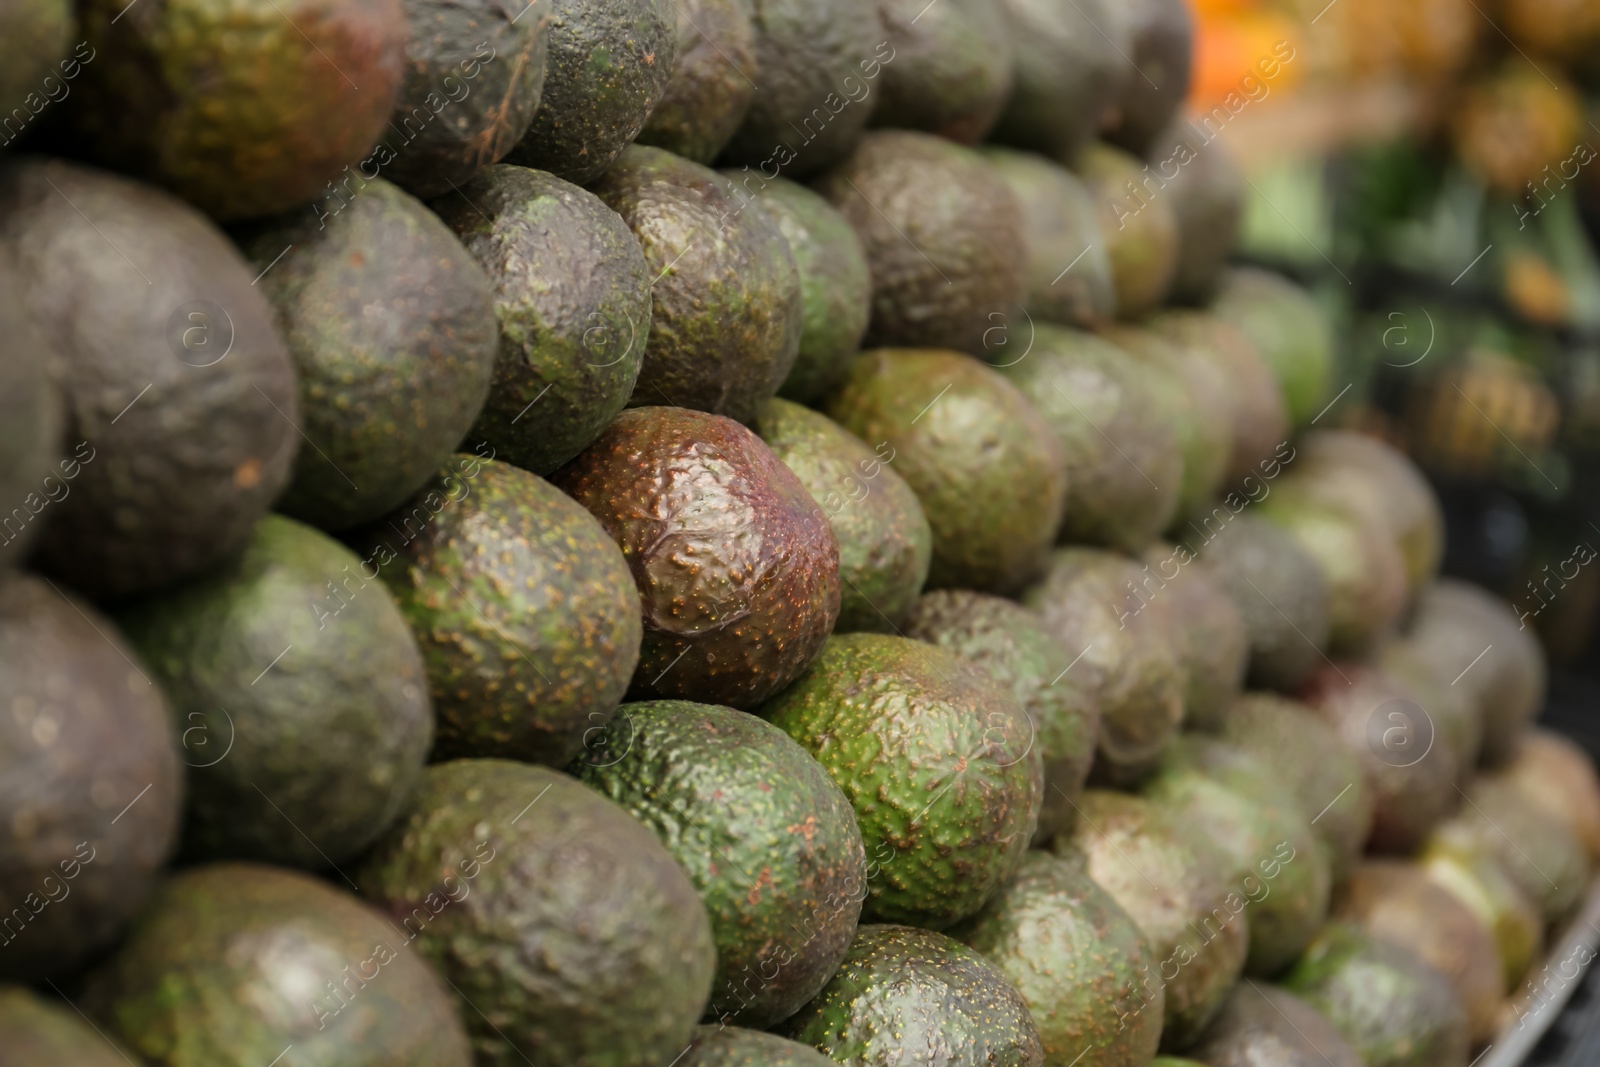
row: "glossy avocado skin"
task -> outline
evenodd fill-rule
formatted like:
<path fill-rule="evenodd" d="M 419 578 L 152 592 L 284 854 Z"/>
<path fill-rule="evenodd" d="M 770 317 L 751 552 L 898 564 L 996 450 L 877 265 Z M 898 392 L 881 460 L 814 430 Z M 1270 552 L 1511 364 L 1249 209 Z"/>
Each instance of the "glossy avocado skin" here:
<path fill-rule="evenodd" d="M 1033 151 L 1068 163 L 1097 135 L 1103 117 L 1114 102 L 1127 72 L 1125 58 L 1131 43 L 1129 33 L 1114 9 L 1119 0 L 1007 0 L 1005 7 L 1014 47 L 1016 82 L 993 133 L 993 141 Z"/>
<path fill-rule="evenodd" d="M 48 350 L 38 328 L 17 297 L 16 282 L 9 264 L 0 256 L 0 336 L 6 339 L 0 346 L 0 495 L 0 499 L 12 501 L 11 511 L 0 514 L 0 567 L 21 564 L 43 525 L 35 521 L 63 492 L 68 493 L 82 464 L 68 457 L 62 438 L 64 418 L 62 397 L 51 379 L 50 367 L 56 357 Z"/>
<path fill-rule="evenodd" d="M 1013 47 L 1001 0 L 957 0 L 930 8 L 916 0 L 880 0 L 877 11 L 896 59 L 883 69 L 878 103 L 872 117 L 873 126 L 926 131 L 960 144 L 975 144 L 984 139 L 998 117 L 1013 85 Z"/>
<path fill-rule="evenodd" d="M 782 1028 L 792 1039 L 814 1045 L 836 1061 L 876 1067 L 899 1063 L 906 1049 L 925 1050 L 931 1061 L 958 1067 L 1040 1067 L 1043 1061 L 1039 1035 L 1020 994 L 995 967 L 976 952 L 943 935 L 906 926 L 878 925 L 861 927 L 839 971 L 818 996 Z"/>
<path fill-rule="evenodd" d="M 760 75 L 756 54 L 756 38 L 750 5 L 744 0 L 674 0 L 677 38 L 677 64 L 661 100 L 654 108 L 638 138 L 638 143 L 659 147 L 696 162 L 710 165 L 742 123 L 754 97 Z"/>
<path fill-rule="evenodd" d="M 591 443 L 625 405 L 637 381 L 650 334 L 651 270 L 626 225 L 592 194 L 548 173 L 500 164 L 486 169 L 461 188 L 431 204 L 492 280 L 500 343 L 487 396 L 466 440 L 471 446 L 486 441 L 495 456 L 541 475 L 550 473 Z"/>
<path fill-rule="evenodd" d="M 730 419 L 681 408 L 650 407 L 626 410 L 590 449 L 554 476 L 557 485 L 591 512 L 619 546 L 637 587 L 644 628 L 642 651 L 629 693 L 634 698 L 679 697 L 749 709 L 783 689 L 807 668 L 833 627 L 840 608 L 838 543 L 819 507 L 799 481 L 752 432 Z"/>
<path fill-rule="evenodd" d="M 681 1062 L 684 1067 L 827 1067 L 835 1062 L 812 1048 L 771 1033 L 735 1027 L 706 1025 L 697 1028 L 685 1058 Z"/>
<path fill-rule="evenodd" d="M 22 986 L 0 986 L 0 1040 L 4 1043 L 8 1060 L 20 1064 L 72 1064 L 78 1067 L 127 1067 L 126 1053 L 92 1028 L 72 1008 L 37 996 Z"/>
<path fill-rule="evenodd" d="M 866 859 L 852 808 L 824 768 L 780 729 L 752 715 L 727 708 L 681 701 L 657 701 L 624 705 L 602 739 L 571 765 L 572 774 L 650 827 L 690 877 L 705 904 L 717 949 L 718 967 L 705 1017 L 710 1022 L 766 1028 L 792 1014 L 820 990 L 848 950 L 866 892 Z"/>
<path fill-rule="evenodd" d="M 1200 1062 L 1217 1067 L 1252 1067 L 1266 1061 L 1284 1067 L 1363 1067 L 1363 1060 L 1333 1025 L 1311 1005 L 1280 987 L 1251 981 L 1239 984 L 1198 1046 L 1191 1050 Z"/>

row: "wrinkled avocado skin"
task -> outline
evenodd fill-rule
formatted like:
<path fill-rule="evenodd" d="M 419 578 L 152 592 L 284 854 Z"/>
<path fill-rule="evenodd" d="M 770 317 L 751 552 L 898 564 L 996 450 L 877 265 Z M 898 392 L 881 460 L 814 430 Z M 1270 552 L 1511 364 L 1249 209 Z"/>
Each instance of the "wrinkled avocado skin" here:
<path fill-rule="evenodd" d="M 1094 138 L 1128 74 L 1126 56 L 1131 46 L 1130 33 L 1115 8 L 1126 0 L 1005 0 L 1003 7 L 1010 26 L 1015 58 L 1015 86 L 993 131 L 992 140 L 1069 162 Z"/>
<path fill-rule="evenodd" d="M 699 163 L 710 165 L 742 123 L 757 90 L 756 39 L 748 0 L 674 0 L 677 26 L 678 55 L 675 69 L 662 100 L 656 105 L 638 139 L 638 143 L 660 147 Z"/>
<path fill-rule="evenodd" d="M 955 0 L 928 8 L 924 0 L 879 0 L 879 15 L 896 60 L 883 68 L 880 97 L 872 119 L 873 126 L 927 131 L 961 144 L 974 144 L 984 139 L 1004 106 L 1012 85 L 1013 61 L 1011 36 L 1000 0 Z"/>

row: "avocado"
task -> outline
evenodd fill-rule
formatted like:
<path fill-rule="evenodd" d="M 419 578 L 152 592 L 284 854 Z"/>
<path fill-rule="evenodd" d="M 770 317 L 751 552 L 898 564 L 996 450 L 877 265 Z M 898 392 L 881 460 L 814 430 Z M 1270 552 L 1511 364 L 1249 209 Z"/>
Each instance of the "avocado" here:
<path fill-rule="evenodd" d="M 949 1067 L 1042 1067 L 1041 1039 L 1022 996 L 1000 971 L 976 952 L 940 933 L 894 925 L 861 926 L 841 967 L 819 994 L 782 1028 L 794 1040 L 813 1045 L 837 1062 L 879 1067 L 902 1063 L 908 1048 Z"/>
<path fill-rule="evenodd" d="M 1013 88 L 993 132 L 992 140 L 1069 162 L 1097 135 L 1101 122 L 1119 95 L 1122 80 L 1127 76 L 1127 54 L 1132 42 L 1115 9 L 1116 0 L 1005 0 L 1004 7 L 1013 47 L 1015 70 Z"/>
<path fill-rule="evenodd" d="M 0 986 L 0 1041 L 6 1049 L 6 1063 L 21 1066 L 36 1064 L 71 1064 L 75 1067 L 124 1067 L 131 1062 L 121 1048 L 99 1033 L 75 1011 L 58 1002 L 41 998 L 21 986 Z"/>
<path fill-rule="evenodd" d="M 651 326 L 642 369 L 630 405 L 666 405 L 691 407 L 745 421 L 784 383 L 797 358 L 803 320 L 801 280 L 783 232 L 758 204 L 743 198 L 729 178 L 658 148 L 635 146 L 624 152 L 593 189 L 624 220 L 640 241 L 653 280 Z"/>
<path fill-rule="evenodd" d="M 835 632 L 890 632 L 903 625 L 928 576 L 932 549 L 931 530 L 915 493 L 891 467 L 897 453 L 884 441 L 874 449 L 821 414 L 777 398 L 768 401 L 752 425 L 776 456 L 795 474 L 825 514 L 839 545 L 840 609 Z"/>
<path fill-rule="evenodd" d="M 67 107 L 73 145 L 99 161 L 156 182 L 217 219 L 225 221 L 280 213 L 309 204 L 347 171 L 382 162 L 368 151 L 385 134 L 406 76 L 407 20 L 402 0 L 247 0 L 222 8 L 201 0 L 183 0 L 131 9 L 117 0 L 86 0 L 77 7 L 80 33 L 91 50 Z M 107 231 L 107 238 L 124 250 L 139 241 Z M 168 302 L 174 305 L 206 295 L 186 290 Z M 87 216 L 103 224 L 103 215 L 85 208 Z M 216 301 L 237 317 L 237 309 Z"/>
<path fill-rule="evenodd" d="M 1192 1054 L 1211 1067 L 1253 1067 L 1269 1063 L 1277 1067 L 1363 1067 L 1362 1059 L 1333 1025 L 1306 1002 L 1279 987 L 1247 981 L 1238 985 Z"/>
<path fill-rule="evenodd" d="M 1576 833 L 1592 863 L 1600 860 L 1600 779 L 1587 752 L 1571 739 L 1546 729 L 1531 728 L 1521 735 L 1514 758 L 1502 771 L 1504 778 L 1513 783 L 1527 801 L 1541 808 L 1549 818 L 1567 821 Z"/>
<path fill-rule="evenodd" d="M 1256 268 L 1236 268 L 1226 272 L 1212 307 L 1213 313 L 1245 332 L 1278 380 L 1293 427 L 1303 429 L 1321 413 L 1331 387 L 1335 356 L 1332 326 L 1311 294 L 1285 277 Z"/>
<path fill-rule="evenodd" d="M 91 597 L 119 597 L 198 573 L 237 551 L 287 482 L 299 438 L 294 369 L 253 271 L 228 240 L 199 213 L 166 193 L 105 173 L 58 162 L 30 159 L 9 162 L 0 173 L 0 246 L 15 257 L 18 296 L 60 362 L 58 382 L 66 400 L 67 430 L 77 480 L 48 510 L 37 563 Z"/>
<path fill-rule="evenodd" d="M 756 38 L 750 5 L 744 0 L 673 0 L 676 17 L 677 61 L 663 94 L 639 134 L 638 143 L 660 147 L 699 164 L 711 164 L 743 122 L 757 91 Z"/>
<path fill-rule="evenodd" d="M 1094 143 L 1078 154 L 1073 165 L 1084 181 L 1096 206 L 1111 268 L 1118 318 L 1133 320 L 1156 310 L 1165 302 L 1175 278 L 1179 255 L 1179 228 L 1172 200 L 1151 189 L 1151 179 L 1138 159 L 1105 143 Z"/>
<path fill-rule="evenodd" d="M 341 864 L 369 845 L 392 822 L 420 774 L 434 735 L 427 676 L 412 632 L 371 565 L 337 542 L 292 520 L 271 515 L 260 522 L 241 556 L 200 579 L 148 597 L 119 615 L 119 623 L 168 697 L 190 767 L 184 848 L 190 857 L 252 859 L 315 869 Z"/>
<path fill-rule="evenodd" d="M 1411 690 L 1418 703 L 1427 709 L 1439 741 L 1451 749 L 1457 763 L 1459 784 L 1465 785 L 1477 763 L 1482 741 L 1483 726 L 1479 711 L 1470 694 L 1438 677 L 1426 660 L 1415 652 L 1404 638 L 1386 642 L 1378 651 L 1372 662 L 1382 671 Z"/>
<path fill-rule="evenodd" d="M 526 133 L 505 157 L 508 163 L 544 170 L 569 182 L 586 185 L 604 173 L 641 132 L 651 112 L 664 97 L 675 71 L 678 48 L 677 22 L 671 0 L 552 0 L 542 13 L 548 18 L 548 54 L 541 100 Z"/>
<path fill-rule="evenodd" d="M 850 157 L 817 179 L 813 186 L 841 211 L 861 239 L 873 282 L 872 313 L 865 343 L 874 346 L 937 346 L 979 355 L 990 354 L 1012 332 L 1020 333 L 1024 324 L 1016 316 L 1028 293 L 1022 212 L 1008 184 L 977 152 L 926 133 L 883 129 L 866 134 Z"/>
<path fill-rule="evenodd" d="M 456 193 L 434 201 L 432 205 L 492 280 L 500 343 L 488 395 L 466 440 L 487 443 L 493 454 L 542 476 L 550 473 L 593 441 L 627 403 L 640 373 L 651 328 L 651 270 L 627 226 L 594 195 L 551 175 L 519 166 L 489 166 Z"/>
<path fill-rule="evenodd" d="M 1170 602 L 1157 596 L 1147 602 L 1140 592 L 1143 576 L 1138 564 L 1112 552 L 1078 547 L 1056 550 L 1045 578 L 1026 592 L 1022 601 L 1036 612 L 1070 658 L 1083 658 L 1081 667 L 1098 700 L 1101 724 L 1093 773 L 1098 780 L 1131 787 L 1153 770 L 1183 719 L 1186 676 L 1173 640 Z"/>
<path fill-rule="evenodd" d="M 1580 840 L 1566 821 L 1552 818 L 1503 775 L 1481 775 L 1464 791 L 1467 802 L 1450 822 L 1440 826 L 1437 837 L 1458 843 L 1462 848 L 1489 853 L 1540 912 L 1547 924 L 1558 924 L 1571 918 L 1587 892 L 1590 866 Z"/>
<path fill-rule="evenodd" d="M 883 67 L 879 99 L 872 113 L 871 125 L 929 132 L 961 144 L 975 144 L 985 139 L 1011 92 L 1013 72 L 1013 48 L 1001 0 L 951 0 L 928 8 L 924 0 L 877 0 L 878 14 L 895 59 Z"/>
<path fill-rule="evenodd" d="M 72 5 L 65 0 L 24 0 L 6 5 L 0 21 L 0 98 L 11 111 L 4 115 L 5 125 L 0 127 L 0 147 L 6 146 L 19 136 L 33 116 L 43 111 L 63 83 L 55 68 L 60 64 L 60 75 L 72 68 L 74 78 L 82 66 L 68 56 L 73 44 L 74 15 Z"/>
<path fill-rule="evenodd" d="M 1178 225 L 1178 263 L 1171 292 L 1174 302 L 1204 306 L 1213 298 L 1237 243 L 1244 212 L 1246 179 L 1228 147 L 1218 138 L 1207 139 L 1205 131 L 1180 117 L 1155 137 L 1144 155 L 1159 176 L 1166 179 L 1162 194 L 1171 198 Z"/>
<path fill-rule="evenodd" d="M 685 1058 L 681 1061 L 682 1067 L 829 1067 L 834 1062 L 810 1047 L 770 1033 L 734 1027 L 704 1025 L 696 1029 Z"/>
<path fill-rule="evenodd" d="M 1108 139 L 1137 156 L 1145 156 L 1179 111 L 1190 90 L 1195 30 L 1189 6 L 1181 0 L 1131 0 L 1113 9 L 1115 18 L 1122 22 L 1129 39 L 1128 60 L 1133 70 L 1122 77 L 1119 92 L 1106 125 Z"/>
<path fill-rule="evenodd" d="M 1464 832 L 1459 820 L 1451 820 L 1435 831 L 1417 858 L 1426 876 L 1466 906 L 1493 935 L 1500 967 L 1502 993 L 1514 991 L 1544 947 L 1544 920 L 1538 908 L 1506 872 L 1497 857 L 1481 847 L 1472 834 Z"/>
<path fill-rule="evenodd" d="M 931 587 L 959 587 L 1003 593 L 1013 591 L 1039 573 L 1060 525 L 1069 482 L 1063 452 L 1044 417 L 1002 374 L 958 353 L 944 350 L 881 349 L 865 353 L 854 363 L 845 384 L 828 400 L 827 414 L 863 441 L 892 449 L 895 470 L 917 494 L 933 534 L 933 556 L 928 582 Z"/>
<path fill-rule="evenodd" d="M 987 671 L 942 648 L 900 637 L 872 634 L 832 636 L 807 674 L 758 711 L 819 760 L 852 802 L 872 869 L 864 918 L 903 921 L 937 930 L 974 913 L 1015 874 L 1036 828 L 1042 790 L 1042 763 L 1027 714 Z"/>
<path fill-rule="evenodd" d="M 1221 729 L 1242 691 L 1249 655 L 1248 635 L 1241 612 L 1206 565 L 1185 548 L 1157 542 L 1145 551 L 1142 584 L 1154 580 L 1153 595 L 1166 595 L 1173 626 L 1173 638 L 1187 681 L 1184 699 L 1186 727 L 1213 733 Z"/>
<path fill-rule="evenodd" d="M 865 854 L 851 805 L 824 768 L 782 730 L 743 711 L 682 701 L 660 701 L 623 705 L 615 725 L 570 768 L 576 777 L 647 825 L 688 874 L 706 907 L 717 952 L 717 971 L 704 1017 L 709 1021 L 766 1028 L 788 1017 L 818 993 L 846 955 L 867 890 Z"/>
<path fill-rule="evenodd" d="M 52 381 L 52 365 L 58 357 L 48 350 L 35 323 L 18 299 L 18 282 L 10 265 L 0 257 L 0 417 L 0 500 L 12 502 L 10 512 L 0 513 L 0 567 L 22 563 L 41 526 L 32 520 L 72 491 L 67 473 L 77 474 L 81 465 L 66 458 L 62 440 L 64 417 L 62 397 Z"/>
<path fill-rule="evenodd" d="M 638 659 L 641 636 L 638 602 L 626 563 L 599 522 L 541 478 L 504 463 L 458 454 L 406 505 L 362 534 L 356 543 L 362 577 L 369 567 L 381 576 L 413 630 L 422 653 L 437 721 L 433 759 L 470 755 L 500 755 L 560 766 L 577 754 L 588 729 L 606 724 L 623 696 Z"/>
<path fill-rule="evenodd" d="M 411 941 L 383 917 L 339 889 L 301 873 L 258 864 L 224 863 L 188 869 L 171 877 L 141 915 L 120 950 L 87 979 L 84 1009 L 102 1020 L 146 1063 L 170 1067 L 225 1063 L 265 1063 L 294 1046 L 296 1062 L 374 1067 L 467 1067 L 473 1062 L 465 1030 L 450 994 L 420 955 L 407 951 Z"/>
<path fill-rule="evenodd" d="M 1285 987 L 1327 1018 L 1352 1046 L 1367 1067 L 1463 1067 L 1467 1062 L 1469 1039 L 1466 1012 L 1446 978 L 1406 948 L 1377 939 L 1345 923 L 1330 923 L 1282 980 Z"/>
<path fill-rule="evenodd" d="M 440 972 L 462 1000 L 477 1064 L 505 1067 L 536 1055 L 542 1062 L 595 1064 L 604 1067 L 658 1067 L 683 1052 L 710 993 L 716 958 L 711 928 L 693 884 L 649 828 L 585 785 L 550 769 L 499 759 L 464 759 L 429 766 L 402 819 L 372 851 L 355 877 L 363 892 Z"/>
<path fill-rule="evenodd" d="M 1122 349 L 1092 334 L 1040 324 L 1028 357 L 999 368 L 1044 417 L 1066 453 L 1067 501 L 1061 536 L 1065 541 L 1106 545 L 1134 554 L 1143 550 L 1168 526 L 1176 512 L 1184 468 L 1183 454 L 1171 420 L 1165 417 L 1156 387 Z"/>
<path fill-rule="evenodd" d="M 750 710 L 788 685 L 807 669 L 833 628 L 840 609 L 839 547 L 823 513 L 801 482 L 757 436 L 731 419 L 681 408 L 653 407 L 626 410 L 589 449 L 553 477 L 558 486 L 593 514 L 618 545 L 638 590 L 627 597 L 642 608 L 645 638 L 629 692 L 633 698 L 678 697 Z"/>
<path fill-rule="evenodd" d="M 1043 792 L 1034 843 L 1042 845 L 1071 826 L 1076 816 L 1073 805 L 1081 794 L 1093 759 L 1099 730 L 1099 709 L 1095 688 L 1086 673 L 1072 674 L 1072 656 L 1045 628 L 1038 616 L 1010 600 L 962 590 L 939 590 L 920 597 L 906 622 L 903 636 L 940 645 L 987 670 L 996 681 L 1010 690 L 1029 719 L 1034 743 L 1040 751 L 1043 768 Z"/>
<path fill-rule="evenodd" d="M 1145 1067 L 1158 1048 L 1165 994 L 1159 981 L 1151 982 L 1151 967 L 1158 962 L 1144 934 L 1117 902 L 1088 876 L 1083 855 L 1071 849 L 1062 855 L 1030 850 L 1015 880 L 999 892 L 981 912 L 952 930 L 952 935 L 980 953 L 1017 987 L 1038 1029 L 1045 1067 Z"/>
<path fill-rule="evenodd" d="M 365 183 L 343 210 L 325 221 L 297 213 L 252 234 L 243 247 L 260 273 L 259 284 L 273 305 L 280 331 L 294 361 L 299 385 L 299 426 L 310 446 L 299 451 L 291 484 L 276 504 L 280 511 L 326 529 L 341 530 L 379 517 L 405 501 L 455 449 L 482 407 L 494 368 L 497 332 L 493 294 L 488 278 L 445 225 L 419 201 L 383 180 Z"/>

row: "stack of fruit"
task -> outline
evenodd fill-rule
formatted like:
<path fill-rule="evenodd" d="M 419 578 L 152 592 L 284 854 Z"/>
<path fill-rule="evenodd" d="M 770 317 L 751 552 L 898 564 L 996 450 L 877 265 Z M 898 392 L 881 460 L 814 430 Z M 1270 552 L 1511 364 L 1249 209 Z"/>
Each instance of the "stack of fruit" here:
<path fill-rule="evenodd" d="M 4 75 L 33 149 L 0 165 L 0 464 L 7 573 L 0 585 L 0 977 L 0 1063 L 192 1065 L 845 1064 L 1142 1065 L 1164 1050 L 1218 1063 L 1461 1065 L 1584 890 L 1600 844 L 1600 789 L 1585 759 L 1528 727 L 1544 684 L 1541 655 L 1505 605 L 1436 577 L 1442 533 L 1436 501 L 1408 461 L 1371 439 L 1312 429 L 1331 394 L 1331 332 L 1306 294 L 1275 275 L 1227 268 L 1241 197 L 1226 157 L 1174 120 L 1188 79 L 1189 21 L 1170 0 L 755 0 L 517 0 L 80 0 L 75 23 L 50 0 L 28 0 L 3 14 Z"/>

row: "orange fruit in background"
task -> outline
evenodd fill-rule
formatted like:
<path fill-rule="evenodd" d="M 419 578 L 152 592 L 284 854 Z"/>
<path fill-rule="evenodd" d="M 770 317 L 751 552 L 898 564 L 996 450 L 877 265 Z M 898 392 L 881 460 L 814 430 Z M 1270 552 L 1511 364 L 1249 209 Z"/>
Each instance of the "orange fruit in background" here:
<path fill-rule="evenodd" d="M 1196 29 L 1195 50 L 1189 106 L 1203 110 L 1220 101 L 1232 92 L 1245 94 L 1240 81 L 1248 75 L 1265 84 L 1273 94 L 1288 88 L 1300 81 L 1305 66 L 1304 53 L 1299 44 L 1300 28 L 1293 19 L 1273 12 L 1247 13 L 1201 21 Z M 1285 41 L 1294 49 L 1295 58 L 1286 63 L 1277 58 Z M 1277 74 L 1269 79 L 1266 72 L 1274 70 Z"/>

